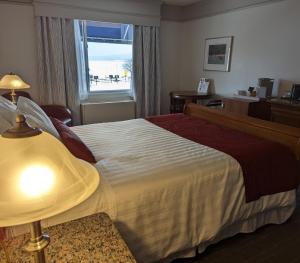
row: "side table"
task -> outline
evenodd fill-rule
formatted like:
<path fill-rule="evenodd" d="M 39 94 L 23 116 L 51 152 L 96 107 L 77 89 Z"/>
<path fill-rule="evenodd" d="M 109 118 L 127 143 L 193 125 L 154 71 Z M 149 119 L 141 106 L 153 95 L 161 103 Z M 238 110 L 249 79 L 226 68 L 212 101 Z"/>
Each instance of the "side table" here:
<path fill-rule="evenodd" d="M 93 215 L 61 224 L 44 229 L 45 232 L 49 233 L 51 241 L 45 251 L 46 257 L 48 263 L 119 263 L 136 263 L 136 261 L 113 223 L 107 214 L 103 213 Z M 2 247 L 0 247 L 0 263 L 33 263 L 33 256 L 22 250 L 22 246 L 29 238 L 29 234 L 28 234 L 4 241 Z M 5 250 L 2 248 L 5 247 L 6 253 L 9 257 L 10 261 L 6 261 Z"/>

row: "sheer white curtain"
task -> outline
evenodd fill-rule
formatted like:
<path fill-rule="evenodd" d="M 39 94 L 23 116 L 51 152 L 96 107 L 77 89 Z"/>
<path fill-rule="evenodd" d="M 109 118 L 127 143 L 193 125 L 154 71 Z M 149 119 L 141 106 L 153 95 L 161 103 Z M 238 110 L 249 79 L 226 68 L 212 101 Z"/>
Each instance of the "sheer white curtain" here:
<path fill-rule="evenodd" d="M 38 53 L 39 92 L 40 96 L 40 102 L 43 104 L 57 104 L 66 106 L 70 108 L 72 112 L 74 124 L 81 124 L 80 111 L 80 98 L 78 84 L 77 64 L 76 55 L 74 24 L 74 19 L 47 17 L 38 16 L 36 18 Z"/>
<path fill-rule="evenodd" d="M 160 97 L 161 87 L 160 70 L 159 31 L 159 27 L 155 26 L 142 26 L 136 25 L 134 28 L 133 55 L 133 95 L 136 102 L 136 114 L 137 118 L 160 114 Z"/>
<path fill-rule="evenodd" d="M 85 46 L 84 38 L 83 33 L 84 35 L 83 25 L 83 21 L 77 20 L 74 21 L 75 38 L 75 42 L 77 61 L 78 82 L 79 88 L 79 94 L 80 100 L 86 100 L 88 97 L 87 75 L 86 68 Z"/>

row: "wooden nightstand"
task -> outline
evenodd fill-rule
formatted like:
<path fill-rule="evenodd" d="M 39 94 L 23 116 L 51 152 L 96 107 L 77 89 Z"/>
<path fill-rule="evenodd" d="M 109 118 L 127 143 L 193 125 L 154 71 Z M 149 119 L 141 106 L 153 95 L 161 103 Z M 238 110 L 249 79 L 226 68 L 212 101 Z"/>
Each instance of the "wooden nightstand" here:
<path fill-rule="evenodd" d="M 45 232 L 49 233 L 51 240 L 50 244 L 46 249 L 46 258 L 48 263 L 132 263 L 136 263 L 136 261 L 111 220 L 107 214 L 100 213 L 98 214 L 50 227 L 45 229 Z M 22 250 L 22 246 L 29 237 L 29 233 L 28 235 L 22 235 L 10 240 L 5 241 L 4 245 L 11 261 L 8 263 L 29 263 L 33 262 L 33 257 Z M 0 247 L 0 263 L 7 263 L 4 250 Z"/>

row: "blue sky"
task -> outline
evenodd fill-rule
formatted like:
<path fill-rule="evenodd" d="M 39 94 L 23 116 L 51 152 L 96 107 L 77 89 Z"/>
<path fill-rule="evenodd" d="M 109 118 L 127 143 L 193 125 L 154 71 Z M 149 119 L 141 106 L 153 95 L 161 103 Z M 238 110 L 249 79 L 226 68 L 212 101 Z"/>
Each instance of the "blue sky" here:
<path fill-rule="evenodd" d="M 92 42 L 88 42 L 88 48 L 89 60 L 97 61 L 100 60 L 131 60 L 132 58 L 132 45 L 124 44 L 103 43 Z"/>

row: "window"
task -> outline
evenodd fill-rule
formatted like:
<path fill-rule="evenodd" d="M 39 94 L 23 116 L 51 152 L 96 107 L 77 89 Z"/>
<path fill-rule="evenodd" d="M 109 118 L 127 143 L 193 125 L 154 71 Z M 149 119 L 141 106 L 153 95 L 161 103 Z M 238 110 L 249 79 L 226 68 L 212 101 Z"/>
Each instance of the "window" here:
<path fill-rule="evenodd" d="M 85 51 L 88 85 L 89 91 L 90 93 L 101 92 L 127 92 L 131 90 L 132 68 L 132 53 L 133 31 L 133 26 L 128 24 L 123 24 L 99 22 L 86 21 L 82 23 L 81 33 L 85 42 Z"/>

